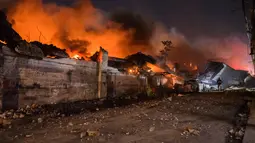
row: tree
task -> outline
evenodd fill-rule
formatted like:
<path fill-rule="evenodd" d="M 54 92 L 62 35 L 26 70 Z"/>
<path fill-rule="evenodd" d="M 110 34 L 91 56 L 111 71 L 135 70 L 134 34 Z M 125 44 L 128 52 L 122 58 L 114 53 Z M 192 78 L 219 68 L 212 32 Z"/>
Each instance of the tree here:
<path fill-rule="evenodd" d="M 172 42 L 168 40 L 166 41 L 162 41 L 162 43 L 164 47 L 164 49 L 160 51 L 160 57 L 163 61 L 164 65 L 165 64 L 167 63 L 167 58 L 169 54 L 169 51 L 171 51 L 172 47 L 173 49 Z"/>

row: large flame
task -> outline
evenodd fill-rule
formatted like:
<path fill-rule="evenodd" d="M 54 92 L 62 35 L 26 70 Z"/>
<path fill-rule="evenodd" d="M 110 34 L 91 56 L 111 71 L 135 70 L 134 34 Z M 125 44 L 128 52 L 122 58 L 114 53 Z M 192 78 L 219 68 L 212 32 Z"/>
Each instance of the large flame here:
<path fill-rule="evenodd" d="M 114 56 L 123 57 L 131 53 L 125 49 L 126 46 L 130 36 L 129 36 L 132 31 L 121 30 L 120 25 L 105 19 L 102 13 L 98 10 L 93 7 L 90 1 L 85 0 L 79 3 L 72 7 L 61 6 L 51 3 L 45 4 L 40 0 L 23 0 L 18 2 L 15 6 L 8 10 L 8 15 L 9 21 L 13 21 L 13 27 L 21 36 L 23 38 L 28 41 L 39 41 L 43 43 L 51 44 L 51 43 L 61 48 L 67 49 L 67 51 L 71 57 L 75 56 L 77 54 L 84 56 L 87 55 L 91 55 L 97 51 L 100 46 L 104 47 L 108 51 L 110 56 Z"/>
<path fill-rule="evenodd" d="M 22 38 L 28 41 L 39 41 L 43 43 L 56 45 L 56 46 L 67 50 L 68 54 L 72 57 L 76 55 L 83 56 L 93 55 L 99 48 L 101 46 L 107 50 L 110 56 L 120 57 L 121 58 L 139 51 L 154 55 L 158 53 L 162 48 L 162 40 L 171 40 L 174 44 L 174 48 L 170 51 L 168 59 L 170 61 L 181 63 L 190 62 L 199 66 L 206 63 L 202 62 L 214 58 L 224 58 L 226 63 L 236 69 L 253 70 L 248 56 L 245 44 L 237 38 L 233 37 L 219 38 L 198 38 L 191 42 L 186 39 L 184 35 L 173 29 L 169 32 L 164 26 L 158 23 L 154 24 L 156 29 L 153 32 L 152 37 L 145 36 L 145 39 L 149 39 L 149 45 L 148 42 L 144 45 L 140 44 L 142 38 L 140 33 L 133 36 L 137 31 L 133 29 L 123 29 L 123 27 L 128 27 L 119 23 L 115 23 L 110 20 L 98 9 L 94 8 L 89 0 L 82 0 L 72 7 L 62 6 L 52 3 L 43 4 L 42 0 L 19 0 L 15 5 L 8 9 L 8 19 L 13 24 L 13 28 L 20 34 Z M 137 45 L 130 45 L 133 38 L 136 38 L 135 43 L 140 43 Z M 146 33 L 152 34 L 145 29 Z M 147 26 L 140 26 L 140 29 Z M 148 51 L 148 47 L 153 48 Z M 195 65 L 194 69 L 198 69 Z M 196 50 L 193 46 L 197 47 Z"/>
<path fill-rule="evenodd" d="M 165 72 L 165 70 L 157 66 L 147 62 L 146 65 L 148 67 L 154 72 Z"/>

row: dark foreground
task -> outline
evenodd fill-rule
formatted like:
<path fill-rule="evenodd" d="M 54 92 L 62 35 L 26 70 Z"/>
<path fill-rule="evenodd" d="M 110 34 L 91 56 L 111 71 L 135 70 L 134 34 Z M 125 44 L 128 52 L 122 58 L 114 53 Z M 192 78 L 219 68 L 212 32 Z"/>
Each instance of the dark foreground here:
<path fill-rule="evenodd" d="M 25 142 L 30 143 L 34 142 L 39 143 L 74 143 L 78 142 L 95 143 L 99 142 L 116 143 L 206 143 L 224 143 L 229 130 L 233 127 L 233 123 L 234 117 L 240 107 L 243 103 L 242 96 L 238 96 L 234 94 L 225 95 L 224 93 L 206 93 L 204 94 L 192 94 L 180 97 L 166 98 L 159 100 L 155 100 L 132 104 L 127 106 L 104 109 L 98 108 L 95 112 L 88 111 L 84 111 L 80 113 L 69 116 L 60 115 L 56 116 L 49 113 L 40 115 L 30 116 L 25 116 L 24 118 L 14 120 L 11 125 L 0 130 L 0 143 L 18 143 Z"/>

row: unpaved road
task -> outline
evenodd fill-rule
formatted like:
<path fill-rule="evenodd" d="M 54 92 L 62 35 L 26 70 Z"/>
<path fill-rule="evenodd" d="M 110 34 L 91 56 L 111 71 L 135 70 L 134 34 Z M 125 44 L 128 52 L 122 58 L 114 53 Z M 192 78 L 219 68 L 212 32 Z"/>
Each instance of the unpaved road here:
<path fill-rule="evenodd" d="M 0 129 L 0 143 L 20 143 L 24 142 L 29 143 L 75 143 L 79 142 L 94 143 L 102 142 L 113 143 L 206 143 L 224 143 L 227 131 L 232 127 L 232 120 L 242 101 L 242 97 L 234 95 L 226 95 L 222 93 L 207 93 L 203 94 L 193 94 L 180 97 L 175 97 L 170 100 L 167 98 L 128 105 L 124 107 L 120 107 L 105 109 L 100 109 L 94 112 L 84 112 L 70 116 L 58 117 L 51 117 L 47 114 L 39 115 L 15 120 L 10 128 Z M 86 136 L 85 134 L 87 130 L 94 131 L 98 131 L 99 134 L 95 136 Z M 38 123 L 38 118 L 42 119 L 42 123 Z M 183 132 L 188 128 L 189 132 Z"/>

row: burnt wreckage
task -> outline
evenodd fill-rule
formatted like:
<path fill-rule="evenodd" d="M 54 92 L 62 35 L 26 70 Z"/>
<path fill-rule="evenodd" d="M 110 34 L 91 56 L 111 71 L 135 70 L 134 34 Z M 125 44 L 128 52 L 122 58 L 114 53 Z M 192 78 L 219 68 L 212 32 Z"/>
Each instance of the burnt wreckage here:
<path fill-rule="evenodd" d="M 254 87 L 255 79 L 247 72 L 249 71 L 237 70 L 236 70 L 232 68 L 223 62 L 209 61 L 204 71 L 197 77 L 197 81 L 199 82 L 199 90 L 200 92 L 207 91 L 219 90 L 218 88 L 218 84 L 217 82 L 219 79 L 222 80 L 222 84 L 220 85 L 220 89 L 223 90 L 232 86 L 239 87 L 251 88 Z"/>

